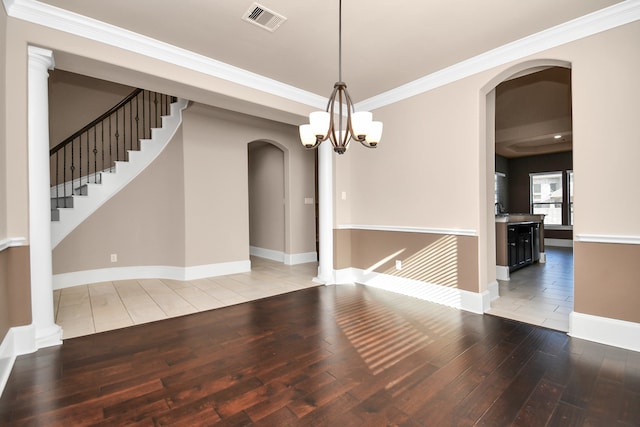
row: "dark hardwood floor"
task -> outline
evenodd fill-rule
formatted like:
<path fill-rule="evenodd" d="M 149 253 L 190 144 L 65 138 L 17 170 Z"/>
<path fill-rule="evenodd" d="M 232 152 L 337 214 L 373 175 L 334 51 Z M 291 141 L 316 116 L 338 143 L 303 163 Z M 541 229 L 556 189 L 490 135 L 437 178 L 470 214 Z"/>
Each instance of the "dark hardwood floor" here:
<path fill-rule="evenodd" d="M 640 354 L 568 337 L 563 333 L 487 315 L 481 316 L 362 286 L 335 286 L 312 288 L 235 306 L 68 340 L 62 346 L 19 357 L 0 401 L 0 426 L 133 426 L 254 425 L 262 426 L 315 425 L 352 426 L 625 426 L 640 425 Z"/>

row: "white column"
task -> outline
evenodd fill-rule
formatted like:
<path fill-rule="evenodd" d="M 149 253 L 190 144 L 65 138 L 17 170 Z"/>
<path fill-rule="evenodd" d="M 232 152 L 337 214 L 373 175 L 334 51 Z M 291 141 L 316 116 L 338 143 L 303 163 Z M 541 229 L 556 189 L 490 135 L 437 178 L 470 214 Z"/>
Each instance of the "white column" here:
<path fill-rule="evenodd" d="M 332 163 L 333 149 L 330 141 L 328 140 L 320 144 L 318 148 L 318 191 L 319 213 L 319 257 L 318 276 L 314 280 L 321 283 L 327 284 L 331 284 L 335 283 L 334 275 L 333 254 L 333 173 Z"/>
<path fill-rule="evenodd" d="M 50 202 L 50 175 L 48 101 L 48 70 L 54 67 L 53 54 L 50 50 L 29 46 L 28 51 L 28 156 L 29 178 L 29 223 L 32 323 L 35 330 L 35 349 L 62 344 L 62 329 L 54 323 L 53 296 Z"/>

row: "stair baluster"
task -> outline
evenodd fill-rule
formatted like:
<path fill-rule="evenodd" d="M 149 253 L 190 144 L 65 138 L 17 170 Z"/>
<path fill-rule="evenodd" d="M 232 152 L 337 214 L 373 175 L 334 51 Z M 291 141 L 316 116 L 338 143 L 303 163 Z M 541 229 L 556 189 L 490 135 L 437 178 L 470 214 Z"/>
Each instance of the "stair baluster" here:
<path fill-rule="evenodd" d="M 86 188 L 89 183 L 101 184 L 101 173 L 115 171 L 115 161 L 128 161 L 128 151 L 140 149 L 140 139 L 147 139 L 151 137 L 151 127 L 161 127 L 161 118 L 170 111 L 170 104 L 175 101 L 175 97 L 137 88 L 119 103 L 50 150 L 51 164 L 52 210 L 52 220 L 57 220 L 57 209 L 73 207 L 73 195 L 86 195 Z M 139 119 L 142 112 L 142 121 Z"/>

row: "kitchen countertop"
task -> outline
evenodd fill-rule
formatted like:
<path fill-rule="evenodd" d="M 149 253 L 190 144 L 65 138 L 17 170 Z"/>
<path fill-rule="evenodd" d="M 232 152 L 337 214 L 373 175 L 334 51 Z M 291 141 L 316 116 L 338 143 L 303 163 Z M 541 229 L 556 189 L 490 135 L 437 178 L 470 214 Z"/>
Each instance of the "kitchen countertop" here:
<path fill-rule="evenodd" d="M 504 213 L 500 214 L 496 214 L 495 221 L 501 223 L 515 223 L 534 222 L 538 222 L 542 223 L 544 220 L 544 214 L 514 213 Z"/>

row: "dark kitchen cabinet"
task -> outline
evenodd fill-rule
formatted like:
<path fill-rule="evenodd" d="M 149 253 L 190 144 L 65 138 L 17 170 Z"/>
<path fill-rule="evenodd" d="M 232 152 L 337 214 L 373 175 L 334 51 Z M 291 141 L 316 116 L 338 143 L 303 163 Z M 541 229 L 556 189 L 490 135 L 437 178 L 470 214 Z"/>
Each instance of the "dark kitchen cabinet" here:
<path fill-rule="evenodd" d="M 539 260 L 539 223 L 520 223 L 518 224 L 508 224 L 508 247 L 509 271 L 523 267 Z"/>

